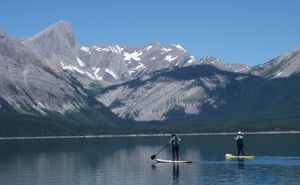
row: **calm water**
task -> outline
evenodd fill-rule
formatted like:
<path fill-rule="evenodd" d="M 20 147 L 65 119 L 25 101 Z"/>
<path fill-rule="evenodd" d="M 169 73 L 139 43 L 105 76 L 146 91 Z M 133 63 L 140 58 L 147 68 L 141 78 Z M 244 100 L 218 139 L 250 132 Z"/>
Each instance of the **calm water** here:
<path fill-rule="evenodd" d="M 127 185 L 144 184 L 155 185 L 182 184 L 186 185 L 199 184 L 287 184 L 300 184 L 300 134 L 283 134 L 281 135 L 246 135 L 247 153 L 258 156 L 253 160 L 225 160 L 223 156 L 227 153 L 233 153 L 237 150 L 231 136 L 181 136 L 182 142 L 180 150 L 181 158 L 193 160 L 193 164 L 182 164 L 178 165 L 168 164 L 158 164 L 149 158 L 168 142 L 169 137 L 133 137 L 111 138 L 67 139 L 20 140 L 0 140 L 0 185 L 7 185 L 101 185 Z M 170 159 L 172 151 L 168 148 L 159 154 L 157 158 Z"/>

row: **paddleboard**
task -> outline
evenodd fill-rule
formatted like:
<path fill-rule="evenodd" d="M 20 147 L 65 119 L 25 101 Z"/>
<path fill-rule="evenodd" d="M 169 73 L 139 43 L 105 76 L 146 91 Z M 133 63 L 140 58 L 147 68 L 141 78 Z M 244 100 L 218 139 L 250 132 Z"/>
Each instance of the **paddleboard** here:
<path fill-rule="evenodd" d="M 248 155 L 242 155 L 244 156 L 241 155 L 239 156 L 231 154 L 225 154 L 225 158 L 228 159 L 238 158 L 239 159 L 254 159 L 255 157 L 256 156 Z"/>
<path fill-rule="evenodd" d="M 192 161 L 186 160 L 175 161 L 171 160 L 157 159 L 155 160 L 159 163 L 192 163 Z"/>

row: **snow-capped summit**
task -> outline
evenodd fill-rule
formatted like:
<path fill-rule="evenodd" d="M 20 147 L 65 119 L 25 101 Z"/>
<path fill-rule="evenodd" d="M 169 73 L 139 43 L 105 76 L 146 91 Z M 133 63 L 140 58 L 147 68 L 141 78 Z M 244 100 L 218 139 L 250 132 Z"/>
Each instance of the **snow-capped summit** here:
<path fill-rule="evenodd" d="M 239 72 L 244 70 L 248 67 L 246 65 L 232 64 L 227 64 L 216 58 L 212 57 L 208 57 L 199 60 L 194 57 L 196 56 L 190 55 L 180 44 L 174 44 L 167 46 L 162 46 L 157 42 L 153 42 L 143 47 L 139 48 L 130 46 L 108 45 L 96 45 L 88 47 L 84 46 L 81 47 L 81 56 L 87 63 L 93 67 L 100 67 L 100 72 L 107 73 L 104 69 L 109 68 L 117 75 L 110 75 L 113 73 L 106 74 L 107 77 L 110 76 L 109 78 L 102 77 L 101 79 L 106 85 L 119 83 L 136 78 L 140 77 L 146 74 L 159 70 L 174 67 L 182 67 L 191 65 L 210 64 L 222 70 Z"/>

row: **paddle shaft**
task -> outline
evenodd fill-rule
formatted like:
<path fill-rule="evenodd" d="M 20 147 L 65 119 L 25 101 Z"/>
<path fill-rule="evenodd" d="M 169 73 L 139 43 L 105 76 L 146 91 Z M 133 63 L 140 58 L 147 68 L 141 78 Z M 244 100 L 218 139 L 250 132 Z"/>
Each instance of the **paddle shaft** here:
<path fill-rule="evenodd" d="M 155 155 L 157 155 L 169 145 L 171 143 L 167 143 L 162 149 L 158 151 Z"/>
<path fill-rule="evenodd" d="M 167 147 L 170 143 L 167 143 L 166 145 L 155 154 L 151 156 L 151 159 L 154 160 L 159 153 Z"/>

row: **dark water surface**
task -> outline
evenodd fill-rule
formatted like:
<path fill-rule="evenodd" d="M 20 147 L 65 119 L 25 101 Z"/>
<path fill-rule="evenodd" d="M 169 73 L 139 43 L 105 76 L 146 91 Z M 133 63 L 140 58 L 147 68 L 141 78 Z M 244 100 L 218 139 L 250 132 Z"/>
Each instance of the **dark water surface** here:
<path fill-rule="evenodd" d="M 158 164 L 149 158 L 168 142 L 169 137 L 134 137 L 100 138 L 62 139 L 16 140 L 0 140 L 0 185 L 103 185 L 127 185 L 144 184 L 155 185 L 182 184 L 186 185 L 201 184 L 278 184 L 300 185 L 300 134 L 280 134 L 278 135 L 246 135 L 247 153 L 257 156 L 254 160 L 225 160 L 224 153 L 236 153 L 235 144 L 231 136 L 180 136 L 182 140 L 180 151 L 182 159 L 192 160 L 193 164 L 182 164 L 178 165 L 168 164 Z M 171 159 L 171 148 L 168 147 L 157 156 L 156 158 Z"/>

